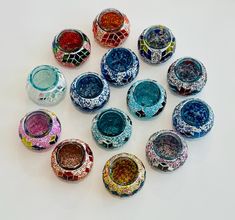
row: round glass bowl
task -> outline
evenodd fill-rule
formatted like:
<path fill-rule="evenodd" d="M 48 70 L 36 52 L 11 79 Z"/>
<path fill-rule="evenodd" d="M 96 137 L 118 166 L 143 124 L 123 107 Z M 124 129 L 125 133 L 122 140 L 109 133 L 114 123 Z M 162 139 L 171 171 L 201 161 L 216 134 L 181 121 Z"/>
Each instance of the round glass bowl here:
<path fill-rule="evenodd" d="M 65 66 L 70 67 L 76 67 L 85 62 L 88 58 L 91 52 L 91 47 L 89 38 L 81 31 L 79 30 L 69 29 L 67 29 L 62 31 L 57 35 L 56 35 L 53 42 L 52 47 L 54 54 L 55 57 L 59 63 Z"/>
<path fill-rule="evenodd" d="M 49 106 L 54 105 L 58 103 L 64 98 L 66 91 L 66 87 L 67 87 L 65 78 L 58 68 L 48 65 L 42 65 L 33 69 L 29 75 L 27 81 L 26 88 L 29 98 L 37 104 L 43 106 Z"/>
<path fill-rule="evenodd" d="M 29 113 L 24 116 L 21 120 L 19 126 L 19 136 L 23 144 L 27 147 L 34 150 L 43 150 L 49 148 L 55 144 L 58 140 L 60 136 L 61 132 L 61 125 L 59 120 L 55 114 L 54 113 L 47 110 L 38 110 Z"/>
<path fill-rule="evenodd" d="M 167 98 L 165 89 L 157 82 L 155 80 L 147 79 L 145 80 L 140 80 L 136 82 L 132 85 L 128 91 L 127 96 L 127 104 L 131 112 L 135 115 L 140 118 L 151 118 L 158 115 L 164 108 L 166 104 L 166 100 Z"/>
<path fill-rule="evenodd" d="M 210 106 L 205 102 L 199 99 L 190 98 L 192 99 L 187 99 L 178 104 L 175 108 L 173 114 L 173 125 L 177 131 L 181 133 L 183 135 L 190 138 L 197 138 L 201 137 L 205 135 L 210 131 L 213 126 L 214 122 L 214 114 Z"/>
<path fill-rule="evenodd" d="M 103 111 L 95 116 L 92 123 L 92 133 L 95 140 L 102 146 L 109 149 L 121 147 L 123 145 L 128 141 L 131 135 L 132 131 L 132 122 L 129 116 L 122 111 L 118 109 L 114 108 L 110 108 Z"/>
<path fill-rule="evenodd" d="M 176 40 L 170 29 L 162 25 L 156 25 L 148 28 L 143 31 L 140 36 L 138 42 L 138 46 L 139 52 L 144 61 L 148 63 L 155 64 L 159 64 L 167 61 L 174 54 L 176 46 Z"/>
<path fill-rule="evenodd" d="M 133 53 L 130 49 L 122 48 L 113 48 L 108 51 L 103 57 L 101 63 L 101 71 L 105 79 L 111 84 L 115 86 L 123 86 L 131 82 L 135 79 L 138 74 L 139 70 L 139 61 L 137 57 L 134 52 Z"/>
<path fill-rule="evenodd" d="M 188 156 L 188 147 L 186 143 L 176 132 L 169 130 L 161 130 L 161 131 L 154 133 L 150 138 L 147 144 L 146 149 L 146 155 L 149 162 L 152 167 L 157 168 L 163 171 L 173 171 L 183 165 L 186 160 Z"/>
<path fill-rule="evenodd" d="M 177 60 L 173 63 L 171 65 L 168 70 L 167 80 L 170 88 L 175 92 L 181 95 L 187 96 L 188 95 L 193 95 L 198 93 L 202 90 L 205 85 L 207 81 L 207 73 L 205 68 L 203 64 L 199 61 L 193 58 L 189 57 L 185 57 Z"/>
<path fill-rule="evenodd" d="M 101 76 L 95 73 L 91 72 L 87 72 L 82 74 L 75 78 L 71 85 L 70 91 L 70 95 L 71 99 L 75 106 L 82 110 L 87 111 L 93 111 L 97 110 L 101 108 L 108 102 L 110 95 L 110 91 L 109 86 L 106 80 Z"/>
<path fill-rule="evenodd" d="M 114 156 L 107 161 L 104 167 L 103 172 L 103 181 L 106 188 L 113 194 L 122 197 L 130 196 L 134 194 L 138 191 L 140 190 L 144 183 L 146 177 L 146 173 L 145 168 L 142 162 L 135 155 L 127 153 L 121 153 Z"/>
<path fill-rule="evenodd" d="M 52 153 L 51 158 L 51 165 L 54 172 L 57 176 L 65 180 L 72 181 L 76 181 L 82 179 L 87 176 L 90 171 L 91 171 L 93 164 L 93 160 L 94 160 L 92 151 L 88 145 L 82 141 L 77 139 L 69 139 L 61 142 L 56 146 Z"/>
<path fill-rule="evenodd" d="M 129 35 L 130 29 L 130 24 L 128 19 L 126 15 L 115 9 L 110 8 L 102 11 L 95 19 L 93 23 L 93 31 L 94 37 L 100 45 L 107 47 L 116 47 L 120 45 L 126 40 Z"/>

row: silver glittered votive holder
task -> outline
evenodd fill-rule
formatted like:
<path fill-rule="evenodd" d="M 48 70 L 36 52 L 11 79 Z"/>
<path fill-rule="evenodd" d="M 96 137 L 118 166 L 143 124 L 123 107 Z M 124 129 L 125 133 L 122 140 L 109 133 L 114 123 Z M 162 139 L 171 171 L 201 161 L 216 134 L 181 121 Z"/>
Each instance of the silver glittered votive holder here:
<path fill-rule="evenodd" d="M 182 137 L 174 131 L 170 130 L 162 130 L 155 133 L 150 137 L 146 147 L 146 155 L 149 162 L 152 167 L 157 168 L 163 171 L 173 171 L 183 165 L 186 160 L 188 156 L 188 147 L 186 143 Z"/>

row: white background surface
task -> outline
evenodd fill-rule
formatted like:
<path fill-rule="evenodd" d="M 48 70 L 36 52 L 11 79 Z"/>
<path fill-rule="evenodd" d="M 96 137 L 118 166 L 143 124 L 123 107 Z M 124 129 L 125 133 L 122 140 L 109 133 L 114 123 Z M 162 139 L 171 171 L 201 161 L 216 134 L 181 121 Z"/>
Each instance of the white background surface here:
<path fill-rule="evenodd" d="M 1 96 L 0 121 L 1 142 L 0 155 L 0 220 L 16 219 L 33 220 L 44 219 L 151 219 L 192 219 L 235 219 L 234 211 L 235 205 L 235 149 L 234 140 L 235 122 L 234 113 L 235 109 L 234 88 L 235 74 L 234 70 L 235 32 L 235 0 L 213 1 L 198 0 L 162 1 L 155 0 L 133 1 L 122 1 L 118 0 L 102 1 L 97 0 L 89 1 L 76 0 L 72 1 L 25 1 L 1 1 L 0 16 L 1 33 L 0 38 L 1 50 L 0 54 L 1 70 L 0 92 Z M 17 132 L 19 120 L 28 112 L 40 108 L 28 99 L 25 89 L 25 84 L 28 73 L 37 65 L 50 64 L 59 67 L 65 75 L 69 85 L 78 74 L 87 71 L 100 72 L 100 60 L 107 49 L 101 47 L 94 41 L 91 29 L 94 17 L 102 10 L 109 7 L 114 7 L 127 14 L 131 23 L 131 34 L 123 46 L 130 48 L 138 54 L 137 47 L 137 38 L 144 28 L 154 24 L 164 24 L 172 30 L 177 40 L 177 47 L 175 55 L 167 63 L 157 66 L 152 66 L 140 61 L 140 72 L 137 79 L 152 78 L 160 82 L 167 90 L 168 100 L 165 110 L 155 119 L 148 121 L 141 121 L 131 116 L 134 125 L 132 138 L 124 147 L 117 150 L 107 151 L 97 146 L 90 133 L 91 121 L 95 114 L 85 114 L 75 109 L 70 100 L 68 93 L 61 103 L 48 109 L 55 111 L 62 122 L 62 136 L 60 140 L 68 138 L 79 138 L 91 145 L 95 158 L 95 162 L 92 172 L 81 182 L 69 183 L 56 178 L 50 166 L 50 156 L 52 149 L 46 152 L 39 153 L 28 150 L 21 143 Z M 173 61 L 182 56 L 191 56 L 203 61 L 208 71 L 208 84 L 198 96 L 208 102 L 214 110 L 215 116 L 215 126 L 209 134 L 201 139 L 188 141 L 189 149 L 189 157 L 184 166 L 172 173 L 164 173 L 152 169 L 146 161 L 145 152 L 145 146 L 148 139 L 151 134 L 161 129 L 172 129 L 171 118 L 173 109 L 183 98 L 175 95 L 169 91 L 166 81 L 166 74 L 169 66 Z M 126 199 L 120 199 L 111 195 L 104 187 L 101 176 L 104 163 L 113 155 L 122 152 L 134 153 L 144 162 L 147 172 L 146 182 L 141 191 L 134 196 Z M 85 32 L 91 40 L 92 52 L 88 62 L 76 69 L 71 69 L 60 67 L 53 56 L 51 48 L 53 37 L 64 28 L 77 28 Z M 118 107 L 128 112 L 125 99 L 129 86 L 119 89 L 111 87 L 111 99 L 106 107 Z"/>

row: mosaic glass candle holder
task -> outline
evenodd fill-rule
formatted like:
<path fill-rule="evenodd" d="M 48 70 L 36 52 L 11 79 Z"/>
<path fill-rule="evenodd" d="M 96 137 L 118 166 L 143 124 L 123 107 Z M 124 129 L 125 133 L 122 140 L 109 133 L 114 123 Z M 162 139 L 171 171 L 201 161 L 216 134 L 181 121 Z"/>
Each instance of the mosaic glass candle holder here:
<path fill-rule="evenodd" d="M 188 156 L 188 147 L 186 143 L 183 138 L 180 137 L 176 132 L 169 130 L 161 130 L 161 131 L 154 133 L 150 138 L 147 144 L 146 149 L 146 155 L 149 162 L 152 167 L 157 168 L 163 171 L 173 171 L 183 165 L 186 160 Z"/>
<path fill-rule="evenodd" d="M 27 81 L 26 89 L 28 94 L 29 98 L 37 104 L 43 106 L 49 106 L 54 105 L 58 103 L 64 98 L 66 91 L 66 87 L 67 87 L 65 78 L 58 68 L 48 65 L 42 65 L 33 69 L 29 75 Z"/>
<path fill-rule="evenodd" d="M 38 110 L 29 113 L 24 116 L 21 120 L 19 126 L 19 136 L 23 144 L 30 149 L 37 150 L 42 150 L 47 149 L 54 145 L 58 140 L 60 136 L 61 132 L 61 125 L 59 120 L 55 114 L 54 113 L 47 110 Z"/>
<path fill-rule="evenodd" d="M 82 74 L 75 78 L 71 85 L 70 92 L 70 96 L 72 101 L 75 106 L 84 111 L 88 111 L 88 112 L 97 110 L 101 108 L 108 102 L 110 95 L 110 91 L 109 86 L 106 80 L 101 76 L 95 73 L 91 72 L 87 72 Z"/>
<path fill-rule="evenodd" d="M 207 81 L 207 74 L 206 69 L 203 64 L 199 61 L 193 58 L 189 57 L 185 57 L 177 60 L 173 63 L 171 65 L 168 70 L 167 80 L 170 88 L 175 92 L 181 95 L 187 96 L 188 95 L 193 95 L 198 93 L 202 90 L 205 85 Z"/>
<path fill-rule="evenodd" d="M 125 197 L 130 196 L 134 194 L 140 190 L 144 184 L 146 176 L 146 173 L 145 168 L 143 164 L 140 159 L 138 159 L 135 155 L 127 153 L 121 153 L 114 156 L 107 161 L 104 167 L 103 172 L 103 181 L 106 188 L 113 194 L 121 197 Z"/>
<path fill-rule="evenodd" d="M 116 148 L 123 146 L 129 139 L 131 135 L 132 131 L 132 122 L 130 118 L 127 114 L 120 110 L 115 108 L 111 108 L 105 110 L 98 114 L 97 114 L 93 120 L 92 127 L 92 133 L 95 140 L 102 146 L 109 149 Z"/>
<path fill-rule="evenodd" d="M 139 61 L 137 57 L 134 52 L 133 53 L 130 49 L 122 48 L 114 48 L 110 50 L 103 56 L 101 63 L 101 71 L 105 79 L 111 84 L 118 87 L 123 86 L 131 82 L 135 79 L 138 74 L 139 70 Z"/>
<path fill-rule="evenodd" d="M 201 137 L 205 135 L 210 131 L 213 126 L 214 122 L 214 114 L 210 106 L 205 102 L 199 99 L 191 98 L 192 99 L 187 99 L 178 104 L 175 108 L 173 114 L 173 125 L 178 132 L 187 137 L 192 138 L 197 138 Z"/>
<path fill-rule="evenodd" d="M 95 19 L 93 23 L 93 33 L 95 38 L 100 45 L 107 47 L 116 47 L 120 45 L 126 40 L 129 35 L 130 29 L 130 24 L 128 19 L 126 15 L 115 9 L 110 8 L 102 11 Z"/>
<path fill-rule="evenodd" d="M 77 139 L 68 139 L 59 143 L 55 148 L 52 153 L 51 158 L 51 165 L 54 172 L 57 176 L 65 180 L 71 181 L 75 181 L 80 180 L 87 176 L 90 171 L 91 171 L 93 165 L 94 157 L 93 159 L 93 154 L 89 146 L 89 145 L 82 141 Z"/>
<path fill-rule="evenodd" d="M 85 62 L 88 58 L 91 52 L 91 47 L 89 38 L 81 31 L 79 30 L 69 29 L 67 29 L 62 31 L 57 35 L 55 37 L 52 46 L 53 52 L 55 57 L 59 63 L 67 67 L 76 67 Z"/>
<path fill-rule="evenodd" d="M 160 85 L 157 81 L 149 79 L 145 79 L 147 80 L 140 80 L 136 82 L 132 85 L 128 91 L 127 96 L 127 104 L 131 113 L 135 115 L 140 118 L 151 118 L 158 115 L 164 108 L 166 104 L 166 100 L 167 98 L 165 89 Z"/>
<path fill-rule="evenodd" d="M 148 28 L 143 31 L 140 36 L 138 42 L 138 46 L 139 52 L 144 61 L 148 63 L 155 64 L 159 64 L 167 61 L 174 54 L 176 46 L 176 40 L 170 29 L 162 25 L 156 25 Z"/>

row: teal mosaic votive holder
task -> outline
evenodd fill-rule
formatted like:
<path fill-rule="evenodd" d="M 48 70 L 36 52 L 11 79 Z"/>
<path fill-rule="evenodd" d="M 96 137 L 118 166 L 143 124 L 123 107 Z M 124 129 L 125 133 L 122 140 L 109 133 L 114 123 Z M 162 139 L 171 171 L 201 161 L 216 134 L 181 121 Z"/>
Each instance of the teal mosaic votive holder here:
<path fill-rule="evenodd" d="M 147 80 L 141 80 L 137 81 L 132 85 L 128 91 L 127 96 L 127 104 L 131 113 L 140 118 L 146 118 L 146 119 L 154 117 L 158 115 L 164 108 L 165 107 L 167 98 L 165 89 L 160 85 L 157 81 L 149 79 L 145 79 Z"/>
<path fill-rule="evenodd" d="M 91 128 L 94 139 L 98 142 L 97 143 L 106 148 L 116 148 L 120 147 L 126 143 L 129 139 L 132 133 L 132 122 L 130 118 L 127 114 L 120 110 L 115 108 L 109 108 L 96 115 L 94 119 L 93 118 L 92 130 Z"/>

